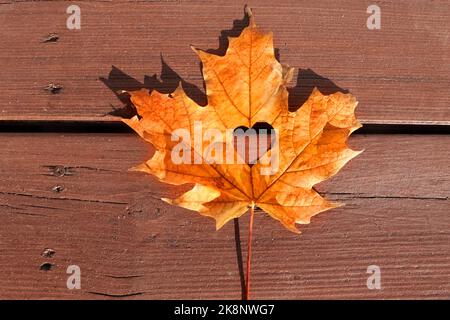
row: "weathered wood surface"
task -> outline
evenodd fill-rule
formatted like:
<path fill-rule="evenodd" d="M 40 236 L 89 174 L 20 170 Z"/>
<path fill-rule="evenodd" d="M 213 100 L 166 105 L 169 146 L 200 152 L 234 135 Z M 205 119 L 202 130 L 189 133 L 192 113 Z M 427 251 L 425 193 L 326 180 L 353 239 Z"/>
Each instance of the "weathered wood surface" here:
<path fill-rule="evenodd" d="M 123 105 L 99 78 L 107 78 L 114 65 L 125 73 L 114 71 L 108 84 L 112 90 L 143 86 L 131 78 L 143 82 L 146 74 L 145 87 L 173 90 L 180 77 L 193 85 L 188 87 L 188 93 L 200 102 L 205 102 L 198 59 L 189 48 L 190 44 L 205 49 L 221 47 L 215 52 L 224 52 L 227 35 L 237 35 L 244 23 L 238 21 L 231 32 L 224 32 L 219 42 L 220 30 L 231 30 L 234 20 L 242 18 L 245 2 L 252 7 L 258 23 L 263 29 L 273 31 L 281 62 L 302 69 L 297 78 L 298 84 L 292 91 L 291 104 L 299 105 L 315 85 L 327 93 L 341 88 L 350 90 L 361 102 L 357 114 L 365 123 L 416 122 L 450 123 L 450 73 L 450 5 L 448 1 L 403 0 L 399 1 L 378 1 L 381 11 L 381 30 L 369 30 L 366 26 L 368 3 L 353 0 L 337 1 L 328 0 L 311 2 L 305 0 L 263 1 L 77 1 L 81 8 L 81 30 L 67 30 L 66 25 L 66 9 L 73 1 L 12 1 L 2 0 L 0 6 L 0 82 L 2 86 L 0 105 L 0 119 L 63 119 L 96 120 L 109 119 L 118 114 L 111 111 Z M 62 90 L 55 95 L 43 89 L 51 83 L 62 85 Z M 163 75 L 164 85 L 151 75 L 161 73 L 161 56 L 167 64 Z M 52 32 L 60 37 L 54 42 L 43 42 Z"/>
<path fill-rule="evenodd" d="M 60 122 L 59 127 L 73 128 L 82 121 L 114 121 L 124 113 L 122 101 L 114 94 L 114 90 L 144 87 L 172 91 L 182 77 L 189 95 L 203 105 L 205 100 L 199 63 L 189 44 L 223 54 L 227 44 L 226 36 L 236 36 L 245 24 L 242 19 L 244 3 L 250 4 L 260 27 L 273 32 L 280 62 L 300 69 L 292 85 L 290 103 L 294 107 L 302 103 L 314 85 L 326 93 L 348 89 L 361 101 L 356 114 L 365 124 L 405 124 L 450 125 L 450 5 L 448 1 L 378 1 L 381 11 L 381 30 L 367 30 L 367 4 L 360 1 L 227 1 L 78 1 L 81 11 L 81 30 L 67 30 L 66 24 L 68 1 L 0 1 L 0 82 L 2 86 L 0 104 L 0 123 L 4 129 L 7 120 L 45 120 L 40 124 L 18 121 L 18 130 L 34 130 L 48 121 L 71 120 L 76 122 Z M 151 156 L 152 148 L 134 135 L 123 133 L 2 133 L 0 140 L 0 298 L 217 298 L 240 298 L 242 281 L 236 243 L 236 225 L 232 222 L 216 233 L 212 221 L 195 213 L 167 205 L 159 197 L 180 193 L 188 187 L 167 187 L 148 175 L 126 171 Z M 450 135 L 410 135 L 358 134 L 350 139 L 354 149 L 367 149 L 334 178 L 317 187 L 326 197 L 346 202 L 347 206 L 316 216 L 310 225 L 303 226 L 301 236 L 292 234 L 262 212 L 256 215 L 254 235 L 253 298 L 446 298 L 450 298 L 450 168 Z M 367 290 L 367 267 L 373 264 L 381 267 L 382 290 Z M 81 290 L 67 290 L 67 265 L 79 265 L 82 273 Z M 248 222 L 245 215 L 239 222 L 244 263 Z M 61 85 L 62 89 L 53 94 L 43 88 L 51 83 Z M 52 32 L 59 37 L 56 41 L 44 41 Z M 42 255 L 48 247 L 56 252 L 51 257 Z"/>
<path fill-rule="evenodd" d="M 112 298 L 241 298 L 241 285 L 233 221 L 216 233 L 212 221 L 195 213 L 171 206 L 159 200 L 159 196 L 180 193 L 182 188 L 166 187 L 145 174 L 126 171 L 130 167 L 148 158 L 153 150 L 134 134 L 3 133 L 0 137 L 0 265 L 0 298 Z M 263 213 L 256 214 L 254 236 L 253 298 L 449 298 L 450 258 L 450 170 L 447 162 L 450 157 L 450 135 L 357 135 L 351 138 L 350 145 L 356 149 L 366 148 L 365 152 L 350 163 L 335 177 L 318 188 L 326 197 L 343 201 L 347 206 L 316 216 L 310 225 L 304 225 L 300 236 L 291 233 Z M 81 267 L 81 290 L 67 290 L 66 285 L 66 267 L 73 264 Z M 367 267 L 373 264 L 381 266 L 382 290 L 367 290 Z M 248 218 L 246 214 L 239 220 L 244 261 Z M 53 257 L 45 257 L 41 254 L 47 247 L 55 250 Z M 39 269 L 43 263 L 53 264 L 48 271 Z"/>

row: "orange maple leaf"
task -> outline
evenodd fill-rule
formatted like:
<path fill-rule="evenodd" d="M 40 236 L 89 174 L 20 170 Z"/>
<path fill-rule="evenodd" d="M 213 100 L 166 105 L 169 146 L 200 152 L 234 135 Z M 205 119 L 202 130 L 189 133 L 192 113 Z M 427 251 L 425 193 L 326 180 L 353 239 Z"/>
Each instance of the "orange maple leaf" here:
<path fill-rule="evenodd" d="M 195 182 L 194 188 L 176 199 L 162 199 L 168 203 L 196 211 L 203 215 L 215 218 L 217 230 L 231 219 L 239 217 L 251 208 L 258 207 L 280 222 L 289 230 L 297 232 L 296 224 L 308 224 L 312 216 L 340 205 L 326 200 L 313 189 L 314 185 L 332 176 L 351 159 L 360 153 L 347 148 L 346 141 L 351 133 L 361 126 L 353 114 L 357 103 L 351 94 L 337 93 L 325 96 L 315 88 L 306 102 L 295 112 L 288 111 L 288 92 L 286 86 L 292 77 L 293 69 L 282 65 L 275 59 L 272 33 L 265 33 L 258 29 L 249 10 L 250 23 L 237 38 L 229 38 L 229 47 L 223 57 L 193 48 L 202 62 L 208 104 L 204 107 L 198 105 L 186 95 L 181 85 L 171 94 L 163 94 L 156 91 L 141 90 L 130 92 L 132 102 L 139 116 L 122 120 L 156 148 L 153 158 L 134 169 L 152 174 L 163 182 L 178 185 Z M 278 141 L 250 167 L 233 145 L 233 129 L 243 126 L 250 128 L 260 122 L 268 122 L 274 129 Z M 192 137 L 199 136 L 198 130 L 211 130 L 208 139 L 192 142 Z M 275 169 L 269 160 L 277 159 Z M 234 161 L 217 161 L 220 157 Z M 174 154 L 179 157 L 174 162 Z"/>

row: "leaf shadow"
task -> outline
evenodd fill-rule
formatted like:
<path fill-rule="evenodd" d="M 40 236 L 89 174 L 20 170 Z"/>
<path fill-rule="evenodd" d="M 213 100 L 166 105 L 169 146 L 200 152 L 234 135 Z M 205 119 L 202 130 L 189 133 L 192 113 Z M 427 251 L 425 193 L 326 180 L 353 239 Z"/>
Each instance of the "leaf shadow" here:
<path fill-rule="evenodd" d="M 240 233 L 239 219 L 235 217 L 234 222 L 235 241 L 236 251 L 237 261 L 240 279 L 241 289 L 241 299 L 244 300 L 245 298 L 246 284 L 244 271 L 244 267 L 241 244 Z"/>
<path fill-rule="evenodd" d="M 295 86 L 288 88 L 289 96 L 289 110 L 294 111 L 300 108 L 308 98 L 312 92 L 315 87 L 323 94 L 327 95 L 332 94 L 337 92 L 348 93 L 349 91 L 338 86 L 333 82 L 329 79 L 322 76 L 316 73 L 310 69 L 299 69 Z"/>
<path fill-rule="evenodd" d="M 196 86 L 186 81 L 165 62 L 161 53 L 161 63 L 162 67 L 159 79 L 156 74 L 149 76 L 145 75 L 143 83 L 137 80 L 113 65 L 107 78 L 102 77 L 98 78 L 115 94 L 122 104 L 120 107 L 110 106 L 114 109 L 104 115 L 116 116 L 126 118 L 130 118 L 137 113 L 131 102 L 128 95 L 121 92 L 124 91 L 131 91 L 145 88 L 151 91 L 156 90 L 162 93 L 172 93 L 181 81 L 185 93 L 198 104 L 204 107 L 207 103 L 207 98 L 205 92 L 205 84 L 203 81 L 203 91 Z M 299 69 L 297 75 L 296 84 L 292 87 L 288 87 L 289 97 L 289 110 L 294 111 L 300 108 L 315 88 L 319 89 L 324 94 L 331 94 L 337 92 L 348 93 L 348 90 L 341 88 L 329 79 L 318 74 L 310 69 Z M 233 20 L 233 28 L 222 30 L 218 40 L 220 46 L 216 49 L 211 49 L 205 51 L 217 55 L 225 55 L 228 45 L 228 37 L 237 37 L 249 23 L 248 17 L 245 13 L 243 19 Z M 236 249 L 237 261 L 240 278 L 242 299 L 245 299 L 245 278 L 241 244 L 239 223 L 238 219 L 234 219 L 234 225 Z M 275 57 L 280 62 L 280 49 L 274 48 Z M 199 64 L 201 71 L 202 69 L 201 62 Z"/>
<path fill-rule="evenodd" d="M 196 103 L 203 106 L 206 105 L 206 95 L 196 86 L 182 79 L 165 61 L 161 54 L 161 63 L 162 67 L 159 79 L 156 73 L 151 76 L 145 75 L 142 83 L 124 72 L 117 67 L 113 65 L 107 78 L 103 77 L 99 78 L 117 97 L 122 103 L 122 106 L 118 107 L 112 106 L 113 110 L 105 114 L 106 115 L 116 116 L 126 118 L 130 118 L 136 114 L 136 112 L 129 98 L 129 95 L 123 93 L 123 91 L 132 91 L 144 88 L 149 90 L 149 92 L 156 90 L 162 93 L 172 93 L 177 87 L 180 81 L 187 95 L 191 97 Z"/>

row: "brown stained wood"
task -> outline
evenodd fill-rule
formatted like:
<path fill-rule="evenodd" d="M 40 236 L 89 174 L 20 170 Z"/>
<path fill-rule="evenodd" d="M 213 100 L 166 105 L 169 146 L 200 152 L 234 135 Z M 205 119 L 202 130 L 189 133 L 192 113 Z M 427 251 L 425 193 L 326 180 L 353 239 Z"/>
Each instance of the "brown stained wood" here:
<path fill-rule="evenodd" d="M 8 133 L 0 136 L 0 233 L 0 298 L 157 298 L 212 298 L 241 299 L 241 287 L 233 221 L 216 233 L 213 221 L 192 212 L 171 206 L 159 200 L 162 195 L 176 195 L 183 187 L 166 187 L 147 175 L 126 170 L 148 158 L 152 152 L 150 147 L 133 134 L 60 134 Z M 311 224 L 300 227 L 303 233 L 298 237 L 261 212 L 255 216 L 252 288 L 255 299 L 342 298 L 448 298 L 450 291 L 450 218 L 449 214 L 450 174 L 448 163 L 450 155 L 450 137 L 439 135 L 416 136 L 410 135 L 358 135 L 351 138 L 350 145 L 356 149 L 366 148 L 365 152 L 346 166 L 336 177 L 317 188 L 329 198 L 345 202 L 347 206 L 315 216 Z M 382 290 L 367 290 L 367 267 L 373 264 L 381 266 Z M 66 268 L 73 263 L 81 268 L 81 290 L 68 290 Z M 246 215 L 239 220 L 244 258 L 248 220 Z M 42 263 L 52 264 L 49 271 L 39 270 Z M 42 254 L 49 248 L 55 251 L 51 257 Z"/>
<path fill-rule="evenodd" d="M 114 64 L 123 74 L 116 70 L 110 86 L 114 90 L 141 86 L 132 77 L 143 83 L 147 74 L 146 87 L 174 90 L 179 76 L 194 86 L 187 86 L 189 95 L 204 103 L 203 85 L 198 59 L 189 47 L 190 43 L 201 49 L 218 49 L 221 30 L 231 30 L 234 20 L 242 19 L 244 3 L 248 3 L 252 8 L 258 24 L 264 29 L 273 31 L 281 62 L 303 70 L 297 75 L 298 87 L 291 92 L 291 105 L 298 106 L 315 85 L 327 94 L 340 88 L 350 90 L 360 101 L 358 116 L 366 123 L 449 123 L 450 48 L 449 44 L 450 8 L 448 1 L 435 1 L 411 0 L 377 2 L 381 9 L 381 30 L 368 30 L 366 26 L 368 4 L 357 0 L 333 1 L 229 1 L 213 1 L 83 1 L 79 3 L 81 10 L 81 30 L 67 30 L 66 25 L 66 9 L 72 1 L 3 1 L 0 5 L 1 38 L 0 45 L 0 81 L 2 85 L 2 98 L 0 102 L 0 119 L 69 119 L 92 120 L 111 119 L 111 112 L 123 105 L 114 94 L 99 78 L 108 76 Z M 226 48 L 226 35 L 236 35 L 243 25 L 242 21 L 237 23 L 233 31 L 222 33 L 219 52 Z M 161 73 L 161 56 L 166 63 L 163 86 L 152 75 Z M 52 94 L 52 85 L 62 87 Z"/>

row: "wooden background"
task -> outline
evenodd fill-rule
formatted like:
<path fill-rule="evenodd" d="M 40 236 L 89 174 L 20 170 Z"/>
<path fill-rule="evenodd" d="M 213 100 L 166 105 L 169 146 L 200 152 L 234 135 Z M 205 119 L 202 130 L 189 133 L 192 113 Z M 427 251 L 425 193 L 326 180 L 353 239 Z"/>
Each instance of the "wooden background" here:
<path fill-rule="evenodd" d="M 241 299 L 242 259 L 246 253 L 247 215 L 216 232 L 212 221 L 187 210 L 172 207 L 158 199 L 164 195 L 179 193 L 187 188 L 166 187 L 147 175 L 126 171 L 151 156 L 152 149 L 117 120 L 129 111 L 125 98 L 114 95 L 116 90 L 144 87 L 170 92 L 182 78 L 191 96 L 200 103 L 206 103 L 199 63 L 189 44 L 223 54 L 228 34 L 236 36 L 247 22 L 243 15 L 244 1 L 77 1 L 81 9 L 81 30 L 66 29 L 68 1 L 0 1 L 0 149 L 0 299 L 79 299 L 132 298 L 155 299 L 214 298 Z M 257 22 L 263 29 L 273 31 L 280 62 L 298 68 L 289 103 L 298 108 L 315 85 L 326 93 L 349 89 L 360 101 L 357 113 L 365 127 L 349 139 L 353 149 L 367 149 L 335 177 L 317 187 L 328 198 L 343 201 L 347 206 L 318 215 L 310 225 L 302 226 L 300 236 L 291 233 L 261 211 L 255 217 L 252 297 L 256 299 L 353 298 L 357 299 L 450 298 L 450 129 L 450 6 L 448 1 L 407 0 L 403 1 L 375 1 L 381 7 L 381 30 L 367 30 L 367 7 L 373 2 L 356 0 L 281 1 L 247 1 L 252 8 Z M 67 290 L 66 267 L 77 264 L 81 269 L 81 290 Z M 368 265 L 381 267 L 381 290 L 369 290 L 366 285 Z M 49 84 L 58 85 L 61 89 L 45 90 Z"/>

